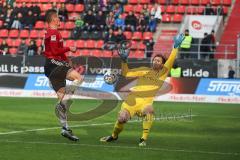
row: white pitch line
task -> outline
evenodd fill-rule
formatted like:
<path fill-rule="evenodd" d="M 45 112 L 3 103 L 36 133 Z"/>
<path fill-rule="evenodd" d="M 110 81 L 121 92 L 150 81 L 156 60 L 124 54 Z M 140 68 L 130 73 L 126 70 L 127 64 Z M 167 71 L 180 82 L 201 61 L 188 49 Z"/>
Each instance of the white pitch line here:
<path fill-rule="evenodd" d="M 36 129 L 22 130 L 16 131 L 4 132 L 0 132 L 0 135 L 6 135 L 15 134 L 27 132 L 43 131 L 50 130 L 61 129 L 61 127 L 50 127 L 48 128 L 40 128 Z M 108 122 L 106 123 L 101 123 L 91 124 L 75 125 L 71 126 L 71 128 L 85 127 L 96 126 L 112 125 L 116 123 L 114 122 Z M 164 117 L 156 118 L 156 120 L 162 120 L 177 119 L 184 118 L 193 117 L 197 115 L 185 115 L 187 116 L 169 117 Z M 136 120 L 130 121 L 127 123 L 140 122 L 141 118 L 140 120 Z"/>
<path fill-rule="evenodd" d="M 113 148 L 128 149 L 145 150 L 159 151 L 176 152 L 193 153 L 207 154 L 222 155 L 240 156 L 240 153 L 234 152 L 236 153 L 230 152 L 222 152 L 208 151 L 196 150 L 178 149 L 174 149 L 160 148 L 154 147 L 156 148 L 150 147 L 143 147 L 125 146 L 107 145 L 99 145 L 89 144 L 71 143 L 62 143 L 52 142 L 34 141 L 11 141 L 6 140 L 8 141 L 0 141 L 0 142 L 7 143 L 14 143 L 31 144 L 35 144 L 52 145 L 60 145 L 77 146 L 93 147 L 108 148 Z"/>
<path fill-rule="evenodd" d="M 42 131 L 51 130 L 60 129 L 63 127 L 51 127 L 49 128 L 44 128 L 34 129 L 24 130 L 16 131 L 4 132 L 0 133 L 0 135 L 5 135 L 14 134 L 28 132 Z M 106 125 L 115 124 L 113 123 L 101 123 L 97 124 L 92 124 L 78 125 L 74 125 L 70 127 L 72 128 L 82 127 L 95 126 L 99 126 Z"/>

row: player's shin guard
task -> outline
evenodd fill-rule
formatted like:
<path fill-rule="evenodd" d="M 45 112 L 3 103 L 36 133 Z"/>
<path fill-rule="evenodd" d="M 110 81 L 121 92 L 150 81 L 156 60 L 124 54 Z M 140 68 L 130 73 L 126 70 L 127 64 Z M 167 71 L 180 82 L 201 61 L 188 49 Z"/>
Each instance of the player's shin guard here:
<path fill-rule="evenodd" d="M 68 128 L 67 117 L 67 113 L 66 115 L 67 110 L 65 105 L 60 102 L 60 103 L 57 104 L 55 110 L 56 114 L 59 119 L 60 122 L 63 127 Z"/>
<path fill-rule="evenodd" d="M 152 114 L 148 114 L 144 117 L 143 122 L 143 128 L 142 139 L 147 140 L 149 133 L 150 130 L 154 119 L 154 115 Z"/>
<path fill-rule="evenodd" d="M 119 123 L 118 120 L 115 124 L 112 135 L 113 138 L 117 138 L 120 133 L 123 129 L 124 124 L 123 123 Z"/>

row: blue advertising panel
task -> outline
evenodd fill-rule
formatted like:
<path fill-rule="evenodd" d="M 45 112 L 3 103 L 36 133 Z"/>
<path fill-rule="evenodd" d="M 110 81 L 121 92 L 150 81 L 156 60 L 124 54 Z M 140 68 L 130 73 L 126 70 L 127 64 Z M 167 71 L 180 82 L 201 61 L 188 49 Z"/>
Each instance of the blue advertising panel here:
<path fill-rule="evenodd" d="M 49 81 L 47 77 L 43 74 L 29 74 L 28 77 L 27 81 L 24 88 L 26 90 L 51 90 L 51 88 L 49 86 Z"/>
<path fill-rule="evenodd" d="M 96 91 L 112 92 L 114 89 L 114 85 L 109 85 L 104 82 L 103 77 L 104 76 L 86 76 L 85 75 L 84 80 L 80 87 L 81 89 L 86 91 L 89 90 Z M 52 90 L 50 86 L 49 85 L 49 81 L 47 77 L 43 74 L 29 74 L 27 81 L 24 88 L 26 90 Z M 71 81 L 67 81 L 67 84 L 70 85 L 71 83 Z"/>
<path fill-rule="evenodd" d="M 214 95 L 231 96 L 240 96 L 240 79 L 217 79 L 211 78 L 205 79 L 203 78 L 201 79 L 196 91 L 196 94 L 203 95 Z"/>

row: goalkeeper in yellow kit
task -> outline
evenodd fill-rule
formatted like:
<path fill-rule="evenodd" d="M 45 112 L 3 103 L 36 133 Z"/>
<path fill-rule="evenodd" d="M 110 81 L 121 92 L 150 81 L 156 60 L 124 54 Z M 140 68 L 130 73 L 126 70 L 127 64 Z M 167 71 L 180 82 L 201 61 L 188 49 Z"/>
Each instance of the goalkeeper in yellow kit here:
<path fill-rule="evenodd" d="M 122 59 L 122 75 L 128 78 L 132 78 L 137 77 L 137 82 L 136 86 L 135 86 L 130 89 L 130 93 L 124 101 L 121 106 L 121 110 L 120 110 L 117 122 L 116 122 L 111 136 L 103 137 L 99 140 L 105 142 L 109 142 L 117 140 L 120 133 L 123 129 L 124 124 L 132 117 L 136 115 L 143 117 L 143 131 L 142 136 L 140 139 L 139 146 L 146 146 L 146 142 L 152 123 L 154 119 L 154 110 L 152 106 L 155 96 L 162 86 L 169 72 L 172 67 L 177 55 L 179 47 L 184 39 L 184 37 L 181 33 L 180 35 L 174 38 L 174 46 L 169 57 L 167 62 L 163 55 L 156 55 L 152 60 L 152 68 L 145 67 L 141 67 L 132 69 L 129 69 L 127 63 L 126 64 L 127 55 L 119 54 Z"/>

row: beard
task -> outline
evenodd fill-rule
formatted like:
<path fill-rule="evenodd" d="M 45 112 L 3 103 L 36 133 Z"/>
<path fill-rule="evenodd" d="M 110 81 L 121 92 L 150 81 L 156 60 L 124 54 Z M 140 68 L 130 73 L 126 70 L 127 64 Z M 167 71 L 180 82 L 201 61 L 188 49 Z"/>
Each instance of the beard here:
<path fill-rule="evenodd" d="M 153 64 L 153 69 L 158 71 L 162 69 L 163 67 L 163 65 L 161 64 Z"/>

